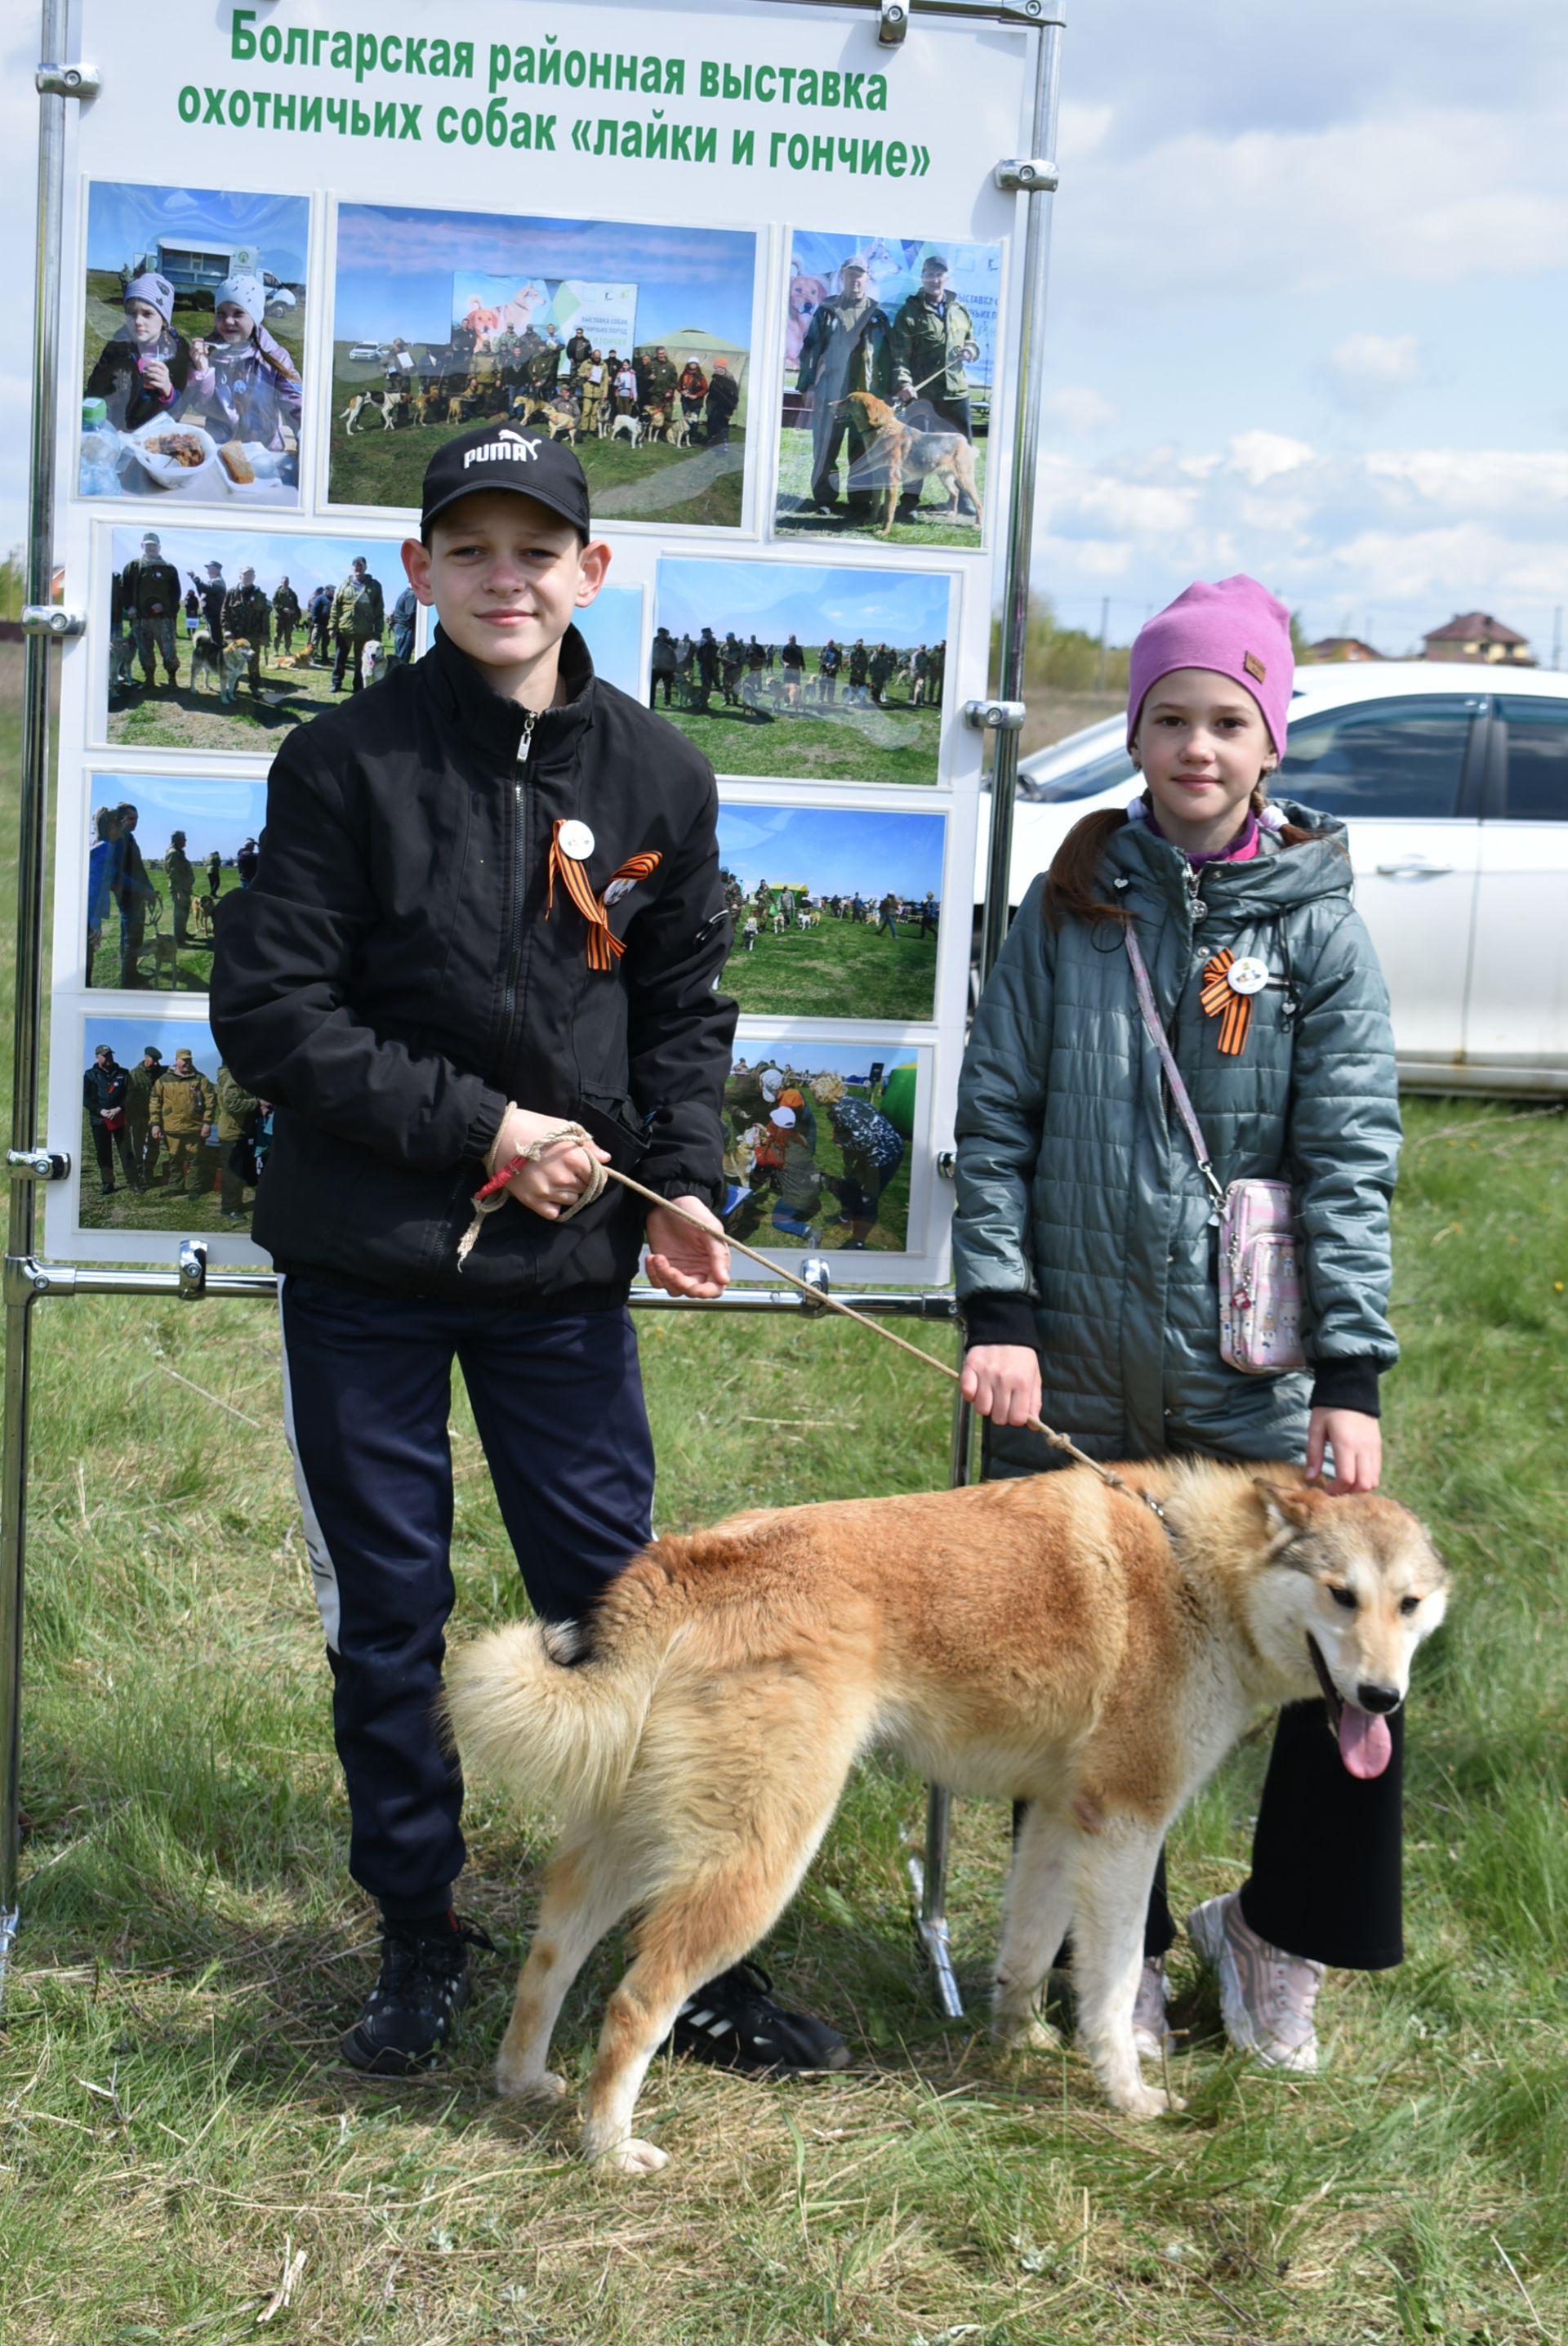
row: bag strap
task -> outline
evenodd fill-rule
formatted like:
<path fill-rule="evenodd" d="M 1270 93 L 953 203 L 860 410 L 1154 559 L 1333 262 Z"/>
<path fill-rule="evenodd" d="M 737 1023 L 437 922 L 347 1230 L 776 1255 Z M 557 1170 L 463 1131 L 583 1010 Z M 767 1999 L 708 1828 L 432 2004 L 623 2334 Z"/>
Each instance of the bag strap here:
<path fill-rule="evenodd" d="M 1192 1146 L 1200 1173 L 1217 1208 L 1224 1205 L 1226 1193 L 1214 1172 L 1208 1148 L 1162 1025 L 1145 965 L 1130 921 L 1124 927 L 1124 942 L 1134 975 L 1139 1006 L 1146 1030 L 1158 1052 L 1176 1107 Z"/>

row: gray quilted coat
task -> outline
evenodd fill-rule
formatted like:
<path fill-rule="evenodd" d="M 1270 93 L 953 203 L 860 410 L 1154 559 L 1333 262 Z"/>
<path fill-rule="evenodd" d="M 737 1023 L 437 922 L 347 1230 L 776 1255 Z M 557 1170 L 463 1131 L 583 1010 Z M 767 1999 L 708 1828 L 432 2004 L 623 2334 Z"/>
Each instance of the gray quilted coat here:
<path fill-rule="evenodd" d="M 1112 837 L 1103 868 L 1109 895 L 1130 910 L 1167 1034 L 1221 1180 L 1284 1175 L 1296 1186 L 1305 1235 L 1309 1373 L 1246 1376 L 1219 1360 L 1216 1241 L 1208 1197 L 1142 1021 L 1119 926 L 1069 921 L 1054 934 L 1043 918 L 1043 878 L 1026 895 L 979 1005 L 961 1078 L 957 1124 L 956 1284 L 972 1342 L 1035 1342 L 1043 1361 L 1043 1417 L 1096 1457 L 1141 1457 L 1174 1448 L 1246 1458 L 1300 1456 L 1309 1402 L 1376 1411 L 1376 1373 L 1398 1356 L 1386 1312 L 1390 1274 L 1389 1210 L 1400 1136 L 1387 994 L 1369 938 L 1352 905 L 1343 826 L 1289 804 L 1281 811 L 1319 835 L 1288 849 L 1264 832 L 1256 860 L 1191 869 L 1180 851 L 1134 821 Z M 1257 994 L 1245 1053 L 1225 1059 L 1198 999 L 1203 964 L 1222 947 L 1261 957 L 1286 984 Z M 989 1428 L 991 1471 L 1031 1471 L 1055 1462 L 1036 1435 Z"/>

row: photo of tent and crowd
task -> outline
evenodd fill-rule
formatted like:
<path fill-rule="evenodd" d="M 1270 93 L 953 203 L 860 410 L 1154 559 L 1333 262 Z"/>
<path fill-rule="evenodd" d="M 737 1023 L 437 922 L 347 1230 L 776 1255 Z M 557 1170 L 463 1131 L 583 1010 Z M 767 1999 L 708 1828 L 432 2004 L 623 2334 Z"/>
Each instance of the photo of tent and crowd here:
<path fill-rule="evenodd" d="M 109 582 L 107 740 L 119 747 L 270 752 L 284 732 L 346 694 L 374 687 L 392 664 L 414 658 L 420 612 L 395 546 L 361 539 L 148 526 L 114 530 Z"/>
<path fill-rule="evenodd" d="M 417 509 L 423 470 L 441 441 L 484 420 L 547 433 L 575 447 L 587 477 L 596 519 L 732 527 L 740 525 L 757 248 L 750 232 L 345 204 L 338 212 L 329 498 L 334 504 Z"/>
<path fill-rule="evenodd" d="M 919 1056 L 913 1049 L 864 1045 L 850 1047 L 797 1044 L 788 1049 L 759 1044 L 737 1055 L 725 1092 L 727 1194 L 721 1212 L 730 1234 L 764 1250 L 908 1251 L 911 1147 L 918 1112 Z"/>
<path fill-rule="evenodd" d="M 736 939 L 720 984 L 746 1015 L 929 1021 L 934 1013 L 945 820 L 925 813 L 730 803 L 721 806 L 718 821 L 721 875 Z"/>
<path fill-rule="evenodd" d="M 786 309 L 776 526 L 779 533 L 823 537 L 873 537 L 899 544 L 979 546 L 983 525 L 1001 275 L 999 247 L 796 230 L 792 237 Z"/>
<path fill-rule="evenodd" d="M 650 704 L 681 729 L 721 774 L 808 780 L 936 783 L 952 580 L 945 574 L 670 556 L 659 560 L 648 684 Z"/>
<path fill-rule="evenodd" d="M 270 1135 L 270 1108 L 244 1091 L 221 1063 L 208 1026 L 158 1016 L 89 1015 L 84 1028 L 79 1221 L 83 1229 L 245 1236 Z"/>
<path fill-rule="evenodd" d="M 217 904 L 221 897 L 248 883 L 255 869 L 267 799 L 265 781 L 203 777 L 179 778 L 96 771 L 88 777 L 91 810 L 87 840 L 85 982 L 89 988 L 205 993 L 209 985 Z"/>
<path fill-rule="evenodd" d="M 76 487 L 81 495 L 294 506 L 300 502 L 309 205 L 303 198 L 102 182 L 88 190 L 81 434 Z"/>

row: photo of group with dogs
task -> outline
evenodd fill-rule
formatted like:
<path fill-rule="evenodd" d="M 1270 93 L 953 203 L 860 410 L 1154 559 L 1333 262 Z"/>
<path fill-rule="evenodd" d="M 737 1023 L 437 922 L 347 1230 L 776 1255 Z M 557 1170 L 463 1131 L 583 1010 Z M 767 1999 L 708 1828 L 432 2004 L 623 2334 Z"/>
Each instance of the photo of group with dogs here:
<path fill-rule="evenodd" d="M 89 1015 L 84 1027 L 78 1221 L 83 1229 L 245 1236 L 270 1134 L 271 1106 L 246 1092 L 225 1066 L 207 1025 L 155 1016 Z"/>
<path fill-rule="evenodd" d="M 903 1252 L 909 1250 L 911 1148 L 920 1102 L 921 1053 L 908 1046 L 742 1044 L 734 1060 L 723 1099 L 726 1127 L 724 1225 L 732 1236 L 764 1250 Z"/>
<path fill-rule="evenodd" d="M 304 198 L 99 182 L 87 191 L 84 355 L 77 494 L 100 499 L 126 496 L 249 505 L 298 506 L 305 398 L 304 353 L 310 206 Z"/>
<path fill-rule="evenodd" d="M 929 1021 L 934 1011 L 945 818 L 930 813 L 748 803 L 722 804 L 718 821 L 721 877 L 735 940 L 720 984 L 746 1015 Z"/>
<path fill-rule="evenodd" d="M 799 230 L 793 234 L 787 291 L 776 528 L 781 534 L 975 548 L 981 544 L 1001 278 L 999 246 L 907 240 Z"/>
<path fill-rule="evenodd" d="M 392 667 L 415 658 L 420 609 L 404 576 L 397 545 L 366 539 L 147 526 L 114 530 L 107 592 L 107 740 L 114 746 L 270 753 L 282 733 L 344 696 L 372 688 Z"/>
<path fill-rule="evenodd" d="M 659 560 L 648 680 L 649 703 L 684 731 L 721 774 L 809 780 L 933 784 L 937 781 L 953 584 L 948 574 L 668 556 Z"/>
<path fill-rule="evenodd" d="M 423 471 L 436 445 L 479 423 L 545 434 L 575 449 L 586 475 L 597 520 L 736 528 L 741 524 L 758 238 L 732 230 L 344 204 L 337 217 L 329 498 L 336 505 L 417 508 Z"/>
<path fill-rule="evenodd" d="M 249 882 L 256 866 L 267 799 L 265 780 L 94 771 L 88 778 L 90 812 L 87 836 L 85 983 L 90 988 L 205 993 L 209 988 L 219 899 Z"/>

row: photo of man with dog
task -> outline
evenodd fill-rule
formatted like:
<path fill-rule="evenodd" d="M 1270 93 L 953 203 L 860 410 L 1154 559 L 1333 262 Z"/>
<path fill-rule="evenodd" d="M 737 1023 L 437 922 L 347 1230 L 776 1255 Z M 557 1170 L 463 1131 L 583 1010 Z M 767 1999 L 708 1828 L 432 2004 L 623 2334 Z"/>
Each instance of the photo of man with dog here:
<path fill-rule="evenodd" d="M 91 988 L 206 993 L 210 971 L 214 917 L 219 899 L 242 885 L 239 858 L 265 824 L 265 782 L 209 776 L 185 777 L 98 771 L 87 777 L 92 806 L 88 840 L 86 984 Z"/>
<path fill-rule="evenodd" d="M 85 1027 L 82 1175 L 77 1221 L 84 1230 L 244 1236 L 270 1136 L 270 1107 L 244 1090 L 224 1064 L 207 1025 L 139 1014 L 90 1017 Z M 119 1120 L 106 1136 L 119 1156 L 113 1167 L 104 1165 L 104 1103 Z"/>
<path fill-rule="evenodd" d="M 718 824 L 721 872 L 735 937 L 722 984 L 746 1015 L 929 1021 L 934 1014 L 945 818 L 940 815 L 874 810 L 804 808 L 747 802 L 721 806 Z"/>
<path fill-rule="evenodd" d="M 647 695 L 725 775 L 929 785 L 937 782 L 952 581 L 949 574 L 669 556 L 659 561 Z"/>
<path fill-rule="evenodd" d="M 738 231 L 345 204 L 338 212 L 329 496 L 332 505 L 416 509 L 425 465 L 443 442 L 481 423 L 540 432 L 575 448 L 601 519 L 737 528 L 742 521 L 757 237 Z"/>
<path fill-rule="evenodd" d="M 88 190 L 80 457 L 75 487 L 81 495 L 291 506 L 300 502 L 310 203 L 301 197 L 98 182 Z"/>
<path fill-rule="evenodd" d="M 392 611 L 401 577 L 395 548 L 372 539 L 162 527 L 113 531 L 105 738 L 116 747 L 269 753 L 279 736 L 345 694 L 373 686 L 398 659 Z"/>
<path fill-rule="evenodd" d="M 722 1215 L 727 1232 L 756 1247 L 787 1251 L 864 1250 L 900 1254 L 910 1249 L 911 1162 L 924 1055 L 909 1046 L 739 1044 L 724 1096 L 727 1191 Z"/>
<path fill-rule="evenodd" d="M 1001 266 L 1001 248 L 959 242 L 910 241 L 797 230 L 792 236 L 775 527 L 780 534 L 878 538 L 891 543 L 976 546 L 981 543 Z"/>

